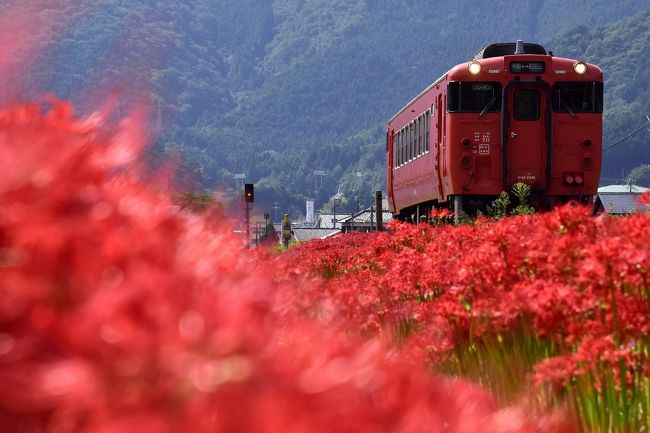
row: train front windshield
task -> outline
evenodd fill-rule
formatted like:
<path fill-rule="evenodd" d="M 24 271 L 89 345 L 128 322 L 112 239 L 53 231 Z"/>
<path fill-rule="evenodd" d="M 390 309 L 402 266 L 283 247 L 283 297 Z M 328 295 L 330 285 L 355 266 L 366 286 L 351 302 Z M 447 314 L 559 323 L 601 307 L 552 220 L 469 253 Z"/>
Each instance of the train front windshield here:
<path fill-rule="evenodd" d="M 558 83 L 553 86 L 553 108 L 555 112 L 582 113 L 603 113 L 603 82 L 580 82 L 578 83 Z"/>
<path fill-rule="evenodd" d="M 499 112 L 501 109 L 501 85 L 497 82 L 451 82 L 448 86 L 448 112 L 475 112 L 479 113 L 486 112 Z"/>

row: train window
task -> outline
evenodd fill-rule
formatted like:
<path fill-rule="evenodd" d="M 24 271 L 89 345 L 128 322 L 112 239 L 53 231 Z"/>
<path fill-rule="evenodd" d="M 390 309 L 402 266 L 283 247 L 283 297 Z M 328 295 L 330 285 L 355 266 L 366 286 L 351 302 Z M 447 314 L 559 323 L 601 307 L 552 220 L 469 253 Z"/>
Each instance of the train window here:
<path fill-rule="evenodd" d="M 408 162 L 409 158 L 409 135 L 408 124 L 404 130 L 404 158 L 402 161 L 402 165 L 406 164 Z"/>
<path fill-rule="evenodd" d="M 401 149 L 400 156 L 401 160 L 400 161 L 400 166 L 403 166 L 405 161 L 405 143 L 406 137 L 405 132 L 406 132 L 403 128 L 402 130 L 400 147 Z"/>
<path fill-rule="evenodd" d="M 497 82 L 453 82 L 448 84 L 447 108 L 449 112 L 476 112 L 480 113 L 487 112 L 497 112 L 501 110 L 501 85 Z"/>
<path fill-rule="evenodd" d="M 403 155 L 404 159 L 402 159 L 402 165 L 406 164 L 407 163 L 409 158 L 408 159 L 409 153 L 408 155 L 409 145 L 409 136 L 408 125 L 404 131 L 404 141 L 402 144 L 404 147 L 404 151 Z"/>
<path fill-rule="evenodd" d="M 411 124 L 411 135 L 412 139 L 411 156 L 411 160 L 415 159 L 417 152 L 417 120 L 414 120 Z"/>
<path fill-rule="evenodd" d="M 418 119 L 418 156 L 422 155 L 422 116 L 419 116 Z"/>
<path fill-rule="evenodd" d="M 405 143 L 406 137 L 405 132 L 407 132 L 403 129 L 402 128 L 401 135 L 401 140 L 400 146 L 401 150 L 400 155 L 400 166 L 403 166 L 405 161 Z"/>
<path fill-rule="evenodd" d="M 415 134 L 414 133 L 415 127 L 414 122 L 411 122 L 409 126 L 409 155 L 408 159 L 410 162 L 413 158 L 414 151 L 413 153 L 413 151 Z"/>
<path fill-rule="evenodd" d="M 402 166 L 403 165 L 405 160 L 404 156 L 405 138 L 405 130 L 403 129 L 401 130 L 400 147 L 400 166 Z"/>
<path fill-rule="evenodd" d="M 417 129 L 418 123 L 417 125 L 417 120 L 418 119 L 414 120 L 412 125 L 413 129 L 412 128 L 413 140 L 412 159 L 415 159 L 417 155 Z"/>
<path fill-rule="evenodd" d="M 414 160 L 417 156 L 417 140 L 418 128 L 418 124 L 417 117 L 413 122 L 413 154 L 412 156 Z"/>
<path fill-rule="evenodd" d="M 536 89 L 522 89 L 516 91 L 514 95 L 514 116 L 515 120 L 526 121 L 534 121 L 539 119 L 540 115 L 540 92 Z"/>
<path fill-rule="evenodd" d="M 393 158 L 394 156 L 393 164 L 393 168 L 397 168 L 398 164 L 398 156 L 399 136 L 399 130 L 395 135 L 393 145 Z"/>
<path fill-rule="evenodd" d="M 415 159 L 417 151 L 417 122 L 418 121 L 414 120 L 411 125 L 412 142 L 411 155 L 411 160 Z"/>
<path fill-rule="evenodd" d="M 430 120 L 431 116 L 430 111 L 427 111 L 425 117 L 425 126 L 426 130 L 425 139 L 425 153 L 429 152 L 430 131 Z"/>
<path fill-rule="evenodd" d="M 403 147 L 404 145 L 403 156 L 404 158 L 402 163 L 405 164 L 408 162 L 408 152 L 409 132 L 408 125 L 407 125 L 404 130 L 405 135 L 404 140 Z"/>
<path fill-rule="evenodd" d="M 425 116 L 423 113 L 420 117 L 420 126 L 419 147 L 420 154 L 421 156 L 424 152 L 424 144 L 425 124 Z"/>
<path fill-rule="evenodd" d="M 553 110 L 557 112 L 582 113 L 603 113 L 603 82 L 581 82 L 579 83 L 557 83 L 553 88 Z"/>
<path fill-rule="evenodd" d="M 402 129 L 402 164 L 403 166 L 406 162 L 406 151 L 408 143 L 408 133 L 407 135 L 408 130 L 406 129 Z"/>
<path fill-rule="evenodd" d="M 414 124 L 414 160 L 419 154 L 418 142 L 419 134 L 419 125 L 420 127 L 419 121 L 419 117 L 415 119 Z"/>
<path fill-rule="evenodd" d="M 401 134 L 404 134 L 404 138 L 402 138 L 402 165 L 406 164 L 407 159 L 408 155 L 407 150 L 408 152 L 408 139 L 409 141 L 408 129 L 403 129 Z"/>
<path fill-rule="evenodd" d="M 402 165 L 403 157 L 402 153 L 403 151 L 403 130 L 401 130 L 399 134 L 399 138 L 398 145 L 399 146 L 398 153 L 398 166 L 400 166 Z"/>
<path fill-rule="evenodd" d="M 411 145 L 412 147 L 411 140 L 411 133 L 412 125 L 409 123 L 406 127 L 406 161 L 403 162 L 409 162 L 411 159 Z"/>
<path fill-rule="evenodd" d="M 414 159 L 420 156 L 420 148 L 418 144 L 419 139 L 420 135 L 420 118 L 418 117 L 415 121 L 415 138 L 413 141 L 413 157 Z"/>
<path fill-rule="evenodd" d="M 397 168 L 399 163 L 398 155 L 399 143 L 399 131 L 398 131 L 394 139 L 393 146 L 394 162 L 393 160 L 394 168 Z"/>

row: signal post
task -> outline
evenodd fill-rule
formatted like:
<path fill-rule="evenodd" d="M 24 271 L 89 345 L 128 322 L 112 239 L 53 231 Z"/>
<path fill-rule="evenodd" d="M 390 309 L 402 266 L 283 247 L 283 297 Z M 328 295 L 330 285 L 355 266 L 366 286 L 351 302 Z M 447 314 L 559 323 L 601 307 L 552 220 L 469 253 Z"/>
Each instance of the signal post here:
<path fill-rule="evenodd" d="M 254 203 L 254 185 L 251 183 L 246 183 L 244 190 L 244 197 L 245 213 L 246 235 L 246 245 L 249 246 L 250 244 L 250 208 L 249 203 Z"/>

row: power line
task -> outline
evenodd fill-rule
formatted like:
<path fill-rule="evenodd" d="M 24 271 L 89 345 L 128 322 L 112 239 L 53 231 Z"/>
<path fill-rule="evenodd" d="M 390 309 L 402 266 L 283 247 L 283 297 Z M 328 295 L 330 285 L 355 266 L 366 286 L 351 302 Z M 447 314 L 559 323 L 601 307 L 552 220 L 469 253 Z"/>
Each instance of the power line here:
<path fill-rule="evenodd" d="M 615 143 L 603 148 L 603 152 L 604 152 L 614 147 L 630 138 L 637 134 L 647 127 L 650 123 L 650 117 L 646 116 L 647 121 L 637 129 L 633 132 L 628 135 Z"/>

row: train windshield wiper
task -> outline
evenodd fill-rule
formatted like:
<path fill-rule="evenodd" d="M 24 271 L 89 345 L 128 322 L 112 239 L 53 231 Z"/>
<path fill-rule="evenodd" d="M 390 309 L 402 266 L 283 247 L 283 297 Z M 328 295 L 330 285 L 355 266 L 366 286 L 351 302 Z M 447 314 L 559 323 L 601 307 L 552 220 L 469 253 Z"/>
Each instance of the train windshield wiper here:
<path fill-rule="evenodd" d="M 492 98 L 484 108 L 479 115 L 478 118 L 481 119 L 488 110 L 496 100 L 496 96 L 493 96 Z"/>
<path fill-rule="evenodd" d="M 576 114 L 572 111 L 568 104 L 564 101 L 560 94 L 558 93 L 559 102 L 562 104 L 571 115 L 574 119 L 578 119 L 577 118 Z"/>

